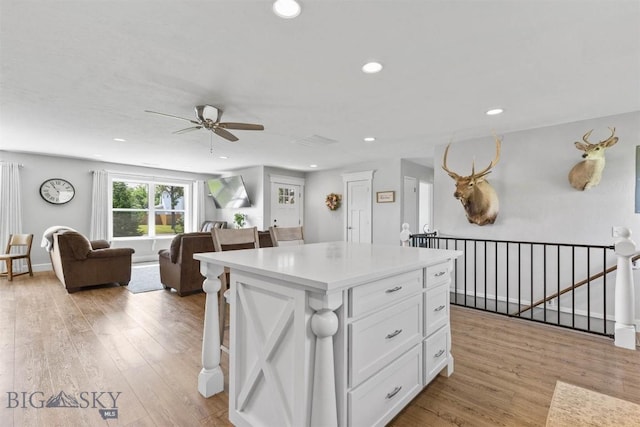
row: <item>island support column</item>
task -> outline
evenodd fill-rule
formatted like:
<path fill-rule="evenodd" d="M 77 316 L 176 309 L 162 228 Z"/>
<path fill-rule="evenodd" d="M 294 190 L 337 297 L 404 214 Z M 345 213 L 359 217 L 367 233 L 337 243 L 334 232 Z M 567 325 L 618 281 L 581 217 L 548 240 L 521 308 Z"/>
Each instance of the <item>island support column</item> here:
<path fill-rule="evenodd" d="M 203 286 L 206 296 L 204 325 L 202 351 L 202 363 L 203 367 L 198 377 L 198 391 L 205 397 L 209 397 L 224 390 L 224 376 L 220 366 L 220 355 L 221 349 L 218 304 L 219 299 L 224 297 L 218 294 L 221 288 L 221 283 L 219 276 L 224 273 L 224 268 L 218 265 L 206 263 L 201 261 L 200 266 L 201 274 L 206 277 Z"/>
<path fill-rule="evenodd" d="M 316 336 L 311 409 L 311 427 L 333 427 L 338 425 L 337 405 L 333 338 L 339 327 L 338 316 L 333 312 L 342 305 L 342 293 L 323 295 L 312 294 L 309 299 L 309 306 L 316 311 L 311 318 L 311 329 Z"/>

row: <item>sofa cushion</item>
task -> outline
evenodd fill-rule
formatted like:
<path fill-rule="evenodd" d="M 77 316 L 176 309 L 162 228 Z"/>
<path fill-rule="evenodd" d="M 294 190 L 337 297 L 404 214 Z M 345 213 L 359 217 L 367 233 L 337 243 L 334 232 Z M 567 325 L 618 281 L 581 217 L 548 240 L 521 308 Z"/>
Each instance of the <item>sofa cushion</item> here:
<path fill-rule="evenodd" d="M 90 242 L 92 247 L 92 249 L 96 250 L 97 249 L 103 249 L 110 248 L 110 245 L 108 241 L 104 240 L 94 240 Z"/>
<path fill-rule="evenodd" d="M 170 255 L 170 259 L 173 264 L 177 263 L 178 258 L 183 235 L 185 234 L 179 234 L 175 236 L 170 245 L 169 251 Z"/>
<path fill-rule="evenodd" d="M 64 231 L 65 240 L 75 259 L 80 260 L 85 260 L 92 249 L 91 243 L 88 238 L 81 234 L 75 231 Z"/>

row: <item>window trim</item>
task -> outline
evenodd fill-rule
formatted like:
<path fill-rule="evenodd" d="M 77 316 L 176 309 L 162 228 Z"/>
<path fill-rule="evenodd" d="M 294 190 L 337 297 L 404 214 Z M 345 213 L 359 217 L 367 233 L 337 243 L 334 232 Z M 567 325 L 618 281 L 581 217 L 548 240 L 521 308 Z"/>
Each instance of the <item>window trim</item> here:
<path fill-rule="evenodd" d="M 109 173 L 108 182 L 108 235 L 110 241 L 152 240 L 173 238 L 175 235 L 161 235 L 129 236 L 115 237 L 113 234 L 113 182 L 119 182 L 136 183 L 150 185 L 169 185 L 182 186 L 184 189 L 184 210 L 183 208 L 184 228 L 185 232 L 193 229 L 194 196 L 193 192 L 195 180 L 183 179 L 179 178 L 120 173 Z M 149 203 L 148 212 L 155 214 L 155 207 L 153 207 L 153 203 Z M 153 200 L 152 191 L 148 190 L 149 200 Z M 133 210 L 140 211 L 138 208 Z"/>

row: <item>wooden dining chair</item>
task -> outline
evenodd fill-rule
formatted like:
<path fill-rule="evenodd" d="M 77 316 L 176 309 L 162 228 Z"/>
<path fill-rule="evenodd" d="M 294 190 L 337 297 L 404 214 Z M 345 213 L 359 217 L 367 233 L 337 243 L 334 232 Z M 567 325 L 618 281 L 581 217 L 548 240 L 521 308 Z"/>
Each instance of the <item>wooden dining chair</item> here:
<path fill-rule="evenodd" d="M 250 249 L 259 248 L 259 235 L 256 227 L 251 228 L 237 229 L 215 228 L 211 230 L 214 247 L 215 252 L 235 250 Z M 228 352 L 228 348 L 222 345 L 226 328 L 226 308 L 229 298 L 229 280 L 230 282 L 229 268 L 225 267 L 224 272 L 220 277 L 221 283 L 221 287 L 219 301 L 219 315 L 220 341 L 222 349 Z"/>
<path fill-rule="evenodd" d="M 271 226 L 269 230 L 274 247 L 280 246 L 297 245 L 304 244 L 303 228 L 302 226 L 296 227 L 277 227 Z"/>
<path fill-rule="evenodd" d="M 31 260 L 30 255 L 33 238 L 33 234 L 11 234 L 4 254 L 0 254 L 0 261 L 4 261 L 6 265 L 6 272 L 0 274 L 0 276 L 7 276 L 8 281 L 12 281 L 14 277 L 29 273 L 30 276 L 33 276 Z M 28 271 L 20 273 L 13 273 L 13 261 L 23 259 L 27 260 Z M 12 248 L 21 248 L 20 252 L 12 252 Z"/>

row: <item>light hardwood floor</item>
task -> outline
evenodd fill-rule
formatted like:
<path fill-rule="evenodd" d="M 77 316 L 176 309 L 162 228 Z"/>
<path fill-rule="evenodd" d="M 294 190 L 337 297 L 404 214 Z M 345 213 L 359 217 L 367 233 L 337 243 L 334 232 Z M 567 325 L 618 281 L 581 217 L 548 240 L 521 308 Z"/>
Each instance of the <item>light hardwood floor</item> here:
<path fill-rule="evenodd" d="M 164 290 L 133 295 L 122 287 L 98 288 L 68 295 L 52 273 L 36 273 L 35 277 L 21 276 L 12 282 L 0 281 L 0 425 L 5 426 L 228 426 L 226 393 L 205 400 L 197 391 L 203 320 L 204 294 L 182 297 Z M 640 404 L 640 353 L 614 347 L 612 340 L 460 308 L 452 307 L 452 329 L 455 372 L 451 378 L 438 377 L 392 422 L 392 426 L 543 426 L 557 379 Z M 121 392 L 117 399 L 118 417 L 104 422 L 95 408 L 33 408 L 28 400 L 32 392 L 34 405 L 61 391 L 77 396 L 82 392 Z M 110 401 L 105 393 L 98 401 L 106 404 Z M 224 355 L 222 362 L 226 373 L 227 360 Z"/>

